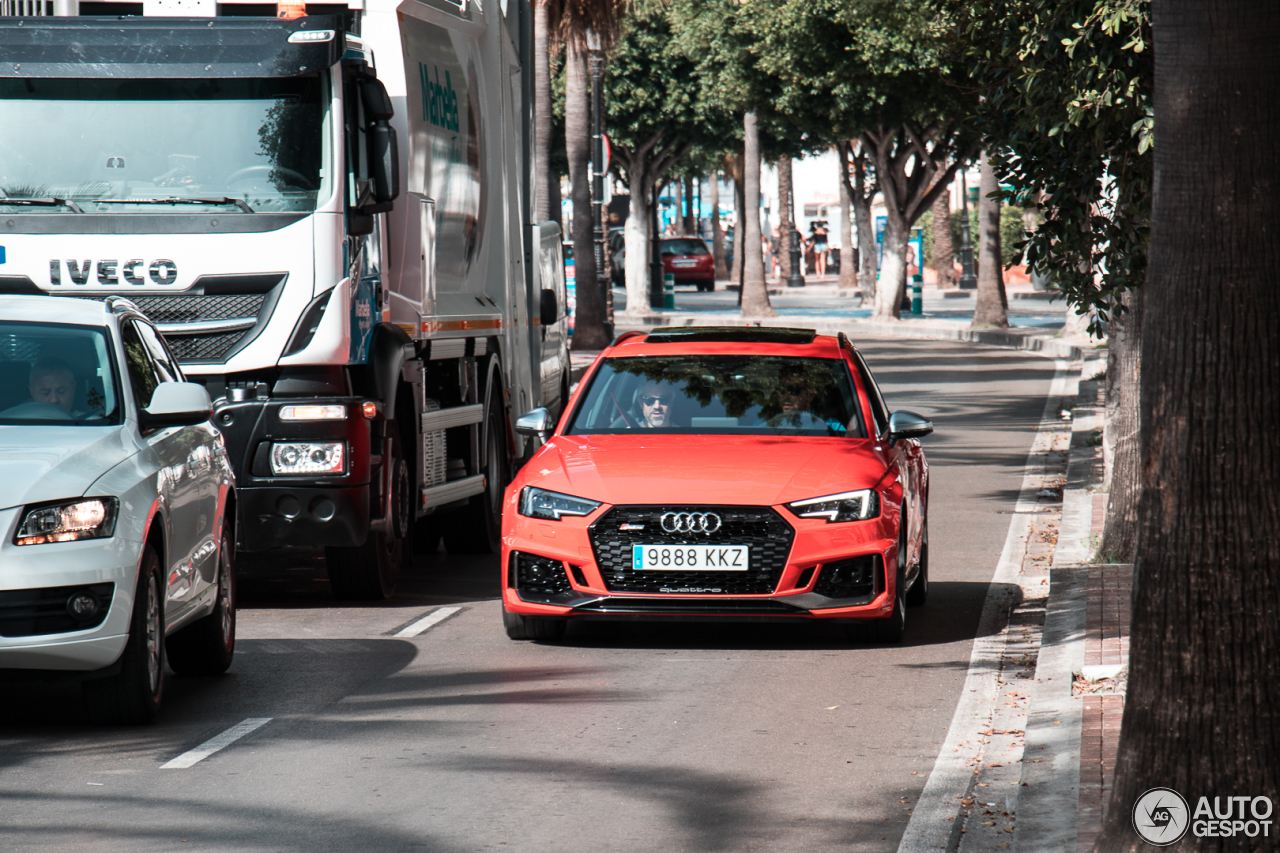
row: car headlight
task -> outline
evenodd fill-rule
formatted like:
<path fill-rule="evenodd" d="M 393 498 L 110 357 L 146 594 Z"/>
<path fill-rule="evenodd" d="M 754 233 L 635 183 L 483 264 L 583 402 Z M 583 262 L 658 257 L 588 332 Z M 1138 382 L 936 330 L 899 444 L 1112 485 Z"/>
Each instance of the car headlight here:
<path fill-rule="evenodd" d="M 270 464 L 273 475 L 312 474 L 342 474 L 344 470 L 344 442 L 324 442 L 292 442 L 276 443 L 272 445 L 270 455 Z"/>
<path fill-rule="evenodd" d="M 14 539 L 15 545 L 29 545 L 103 538 L 109 538 L 113 535 L 118 511 L 118 499 L 114 497 L 89 498 L 78 498 L 24 508 L 22 519 Z"/>
<path fill-rule="evenodd" d="M 799 517 L 808 518 L 825 518 L 829 523 L 871 519 L 879 515 L 880 505 L 878 494 L 873 490 L 868 489 L 847 492 L 788 503 L 787 507 Z"/>
<path fill-rule="evenodd" d="M 564 516 L 586 516 L 600 506 L 600 502 L 526 486 L 521 492 L 518 510 L 521 515 L 552 520 L 559 520 Z"/>

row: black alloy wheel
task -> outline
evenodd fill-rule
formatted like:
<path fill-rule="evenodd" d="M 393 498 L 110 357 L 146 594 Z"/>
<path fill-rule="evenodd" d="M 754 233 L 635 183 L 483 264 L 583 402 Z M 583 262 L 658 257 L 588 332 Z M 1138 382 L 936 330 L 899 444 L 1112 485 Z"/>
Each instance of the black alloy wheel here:
<path fill-rule="evenodd" d="M 108 677 L 82 682 L 82 692 L 89 715 L 95 722 L 103 724 L 138 724 L 151 722 L 157 716 L 163 695 L 165 647 L 161 561 L 155 550 L 149 544 L 144 546 L 126 646 L 120 659 L 118 672 Z"/>
<path fill-rule="evenodd" d="M 929 561 L 928 528 L 926 520 L 922 533 L 921 551 L 918 562 L 918 572 L 915 580 L 907 594 L 906 604 L 911 607 L 917 607 L 925 604 L 928 596 L 929 576 Z"/>
<path fill-rule="evenodd" d="M 563 637 L 567 628 L 567 620 L 544 617 L 532 617 L 508 612 L 504 607 L 503 612 L 504 628 L 509 639 L 518 640 L 556 641 Z"/>
<path fill-rule="evenodd" d="M 229 525 L 224 522 L 218 552 L 217 592 L 213 612 L 171 636 L 167 642 L 167 657 L 171 669 L 181 675 L 215 675 L 223 673 L 230 667 L 234 655 L 236 615 L 236 589 L 234 563 L 234 545 L 231 538 Z"/>

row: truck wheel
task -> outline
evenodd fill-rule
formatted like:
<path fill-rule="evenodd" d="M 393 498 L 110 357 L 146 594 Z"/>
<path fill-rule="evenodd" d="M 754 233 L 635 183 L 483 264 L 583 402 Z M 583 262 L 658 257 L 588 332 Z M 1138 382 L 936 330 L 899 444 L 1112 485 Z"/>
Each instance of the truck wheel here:
<path fill-rule="evenodd" d="M 235 644 L 235 578 L 233 558 L 234 550 L 228 526 L 224 524 L 220 541 L 216 599 L 213 612 L 171 636 L 167 642 L 167 657 L 171 670 L 182 675 L 216 675 L 225 672 L 231 666 Z"/>
<path fill-rule="evenodd" d="M 454 514 L 453 522 L 444 528 L 443 537 L 446 548 L 450 554 L 497 554 L 500 550 L 502 496 L 509 479 L 504 429 L 496 396 L 490 409 L 484 444 L 484 457 L 485 491 L 472 497 L 465 508 Z"/>
<path fill-rule="evenodd" d="M 397 426 L 393 420 L 385 424 L 390 439 L 386 463 L 392 470 L 386 530 L 369 533 L 363 545 L 352 547 L 329 546 L 325 549 L 327 569 L 333 594 L 340 600 L 381 600 L 389 598 L 393 593 L 402 563 L 404 546 L 409 527 L 409 516 L 412 508 L 408 467 L 402 455 Z"/>
<path fill-rule="evenodd" d="M 137 724 L 151 722 L 157 715 L 163 694 L 165 646 L 160 558 L 152 547 L 146 545 L 142 556 L 127 643 L 121 657 L 119 671 L 110 677 L 85 681 L 81 687 L 89 716 L 96 722 L 106 724 Z"/>

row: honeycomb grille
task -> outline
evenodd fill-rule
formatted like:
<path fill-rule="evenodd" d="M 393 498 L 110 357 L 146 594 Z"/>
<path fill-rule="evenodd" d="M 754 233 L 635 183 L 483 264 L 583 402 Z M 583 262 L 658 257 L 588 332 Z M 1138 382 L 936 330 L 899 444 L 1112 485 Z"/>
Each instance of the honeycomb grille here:
<path fill-rule="evenodd" d="M 234 294 L 230 295 L 169 296 L 130 296 L 130 300 L 156 324 L 176 324 L 235 319 L 258 318 L 266 299 L 266 294 Z M 250 330 L 244 329 L 231 332 L 191 335 L 166 335 L 166 341 L 180 363 L 200 361 L 222 361 Z M 102 301 L 106 296 L 87 295 L 83 297 Z"/>
<path fill-rule="evenodd" d="M 213 361 L 223 360 L 228 352 L 244 337 L 244 330 L 224 334 L 183 336 L 171 335 L 166 337 L 166 341 L 180 363 L 202 360 Z"/>
<path fill-rule="evenodd" d="M 876 555 L 866 555 L 824 565 L 814 590 L 818 594 L 837 599 L 870 597 L 876 591 L 880 558 Z"/>
<path fill-rule="evenodd" d="M 606 587 L 609 591 L 654 594 L 705 593 L 728 595 L 757 595 L 774 593 L 785 566 L 794 535 L 794 529 L 768 507 L 714 506 L 620 506 L 611 509 L 590 527 L 591 544 Z M 749 563 L 746 572 L 705 571 L 684 571 L 658 572 L 633 570 L 632 546 L 649 544 L 670 545 L 749 545 Z M 714 513 L 721 517 L 721 527 L 713 534 L 668 533 L 662 530 L 660 519 L 667 512 L 691 512 Z M 622 529 L 623 525 L 642 529 Z"/>
<path fill-rule="evenodd" d="M 572 587 L 563 564 L 559 561 L 520 552 L 513 552 L 511 557 L 513 564 L 515 587 L 519 592 L 542 596 L 554 596 L 571 591 Z"/>

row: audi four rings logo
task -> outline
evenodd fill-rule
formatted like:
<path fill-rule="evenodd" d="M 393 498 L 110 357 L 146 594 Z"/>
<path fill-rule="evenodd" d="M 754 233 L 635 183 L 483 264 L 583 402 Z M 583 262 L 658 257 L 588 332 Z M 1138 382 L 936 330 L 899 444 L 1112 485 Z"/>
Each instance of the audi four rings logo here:
<path fill-rule="evenodd" d="M 669 533 L 694 533 L 699 532 L 709 535 L 719 530 L 722 525 L 721 517 L 714 513 L 680 513 L 668 512 L 661 516 L 660 523 L 663 530 Z"/>

